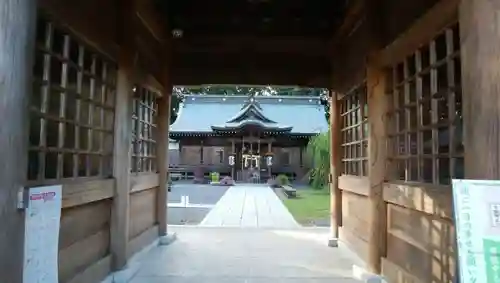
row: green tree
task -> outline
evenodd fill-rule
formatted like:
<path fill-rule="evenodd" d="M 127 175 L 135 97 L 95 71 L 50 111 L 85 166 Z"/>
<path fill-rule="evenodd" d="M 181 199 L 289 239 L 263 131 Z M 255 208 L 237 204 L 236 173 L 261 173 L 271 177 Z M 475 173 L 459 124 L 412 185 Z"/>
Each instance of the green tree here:
<path fill-rule="evenodd" d="M 313 188 L 317 189 L 321 189 L 325 187 L 328 183 L 328 178 L 330 171 L 330 131 L 327 132 L 314 137 L 310 140 L 307 146 L 307 156 L 311 159 L 312 163 L 312 168 L 308 175 L 311 177 L 312 182 L 311 184 Z"/>

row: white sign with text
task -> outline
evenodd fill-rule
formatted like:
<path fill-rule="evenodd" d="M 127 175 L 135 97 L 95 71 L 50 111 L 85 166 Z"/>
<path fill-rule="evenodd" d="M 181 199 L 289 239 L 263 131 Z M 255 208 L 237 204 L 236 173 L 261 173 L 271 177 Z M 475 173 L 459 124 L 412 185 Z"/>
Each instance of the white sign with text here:
<path fill-rule="evenodd" d="M 56 186 L 50 186 L 29 188 L 27 202 L 27 207 L 25 211 L 25 230 L 24 253 L 23 283 L 58 283 L 58 248 L 62 200 L 62 185 Z"/>

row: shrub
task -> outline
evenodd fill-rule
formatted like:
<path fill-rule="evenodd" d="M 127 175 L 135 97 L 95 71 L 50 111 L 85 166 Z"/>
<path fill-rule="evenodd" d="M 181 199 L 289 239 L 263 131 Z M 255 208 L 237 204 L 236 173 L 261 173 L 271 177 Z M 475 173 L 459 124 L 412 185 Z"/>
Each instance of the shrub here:
<path fill-rule="evenodd" d="M 278 185 L 283 186 L 288 185 L 290 184 L 289 180 L 287 176 L 283 174 L 281 174 L 277 176 L 276 181 Z"/>

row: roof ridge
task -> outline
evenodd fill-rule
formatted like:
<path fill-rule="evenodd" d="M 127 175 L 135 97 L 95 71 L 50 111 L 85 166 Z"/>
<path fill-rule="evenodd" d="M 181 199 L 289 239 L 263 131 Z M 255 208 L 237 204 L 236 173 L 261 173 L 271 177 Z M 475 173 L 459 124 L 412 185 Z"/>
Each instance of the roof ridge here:
<path fill-rule="evenodd" d="M 302 95 L 298 96 L 276 95 L 257 95 L 259 96 L 254 96 L 252 97 L 256 99 L 293 99 L 291 100 L 298 99 L 321 99 L 321 96 L 308 96 Z M 185 94 L 184 97 L 189 97 L 210 98 L 250 98 L 253 96 L 248 95 L 237 95 L 217 94 Z"/>

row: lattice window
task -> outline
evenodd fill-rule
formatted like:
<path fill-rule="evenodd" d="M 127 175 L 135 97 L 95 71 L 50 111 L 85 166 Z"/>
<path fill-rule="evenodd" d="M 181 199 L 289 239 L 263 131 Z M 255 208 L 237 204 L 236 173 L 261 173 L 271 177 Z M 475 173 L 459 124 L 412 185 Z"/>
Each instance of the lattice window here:
<path fill-rule="evenodd" d="M 349 175 L 368 176 L 368 154 L 367 150 L 368 142 L 368 128 L 367 119 L 368 111 L 366 82 L 351 91 L 340 99 L 341 131 L 341 136 L 342 140 L 341 145 L 343 174 Z"/>
<path fill-rule="evenodd" d="M 432 41 L 392 68 L 390 83 L 389 98 L 390 104 L 389 123 L 391 163 L 392 178 L 408 181 L 417 181 L 438 184 L 449 184 L 451 178 L 463 178 L 462 111 L 462 103 L 460 61 L 460 46 L 458 25 L 445 30 Z"/>
<path fill-rule="evenodd" d="M 143 172 L 151 172 L 156 173 L 158 169 L 157 162 L 157 146 L 156 142 L 157 138 L 157 112 L 158 106 L 157 102 L 158 94 L 148 89 L 141 87 L 134 87 L 135 96 L 133 103 L 133 128 L 132 151 L 131 171 L 136 173 Z"/>
<path fill-rule="evenodd" d="M 58 182 L 65 179 L 72 179 L 80 177 L 110 177 L 112 173 L 113 135 L 116 66 L 80 43 L 69 34 L 57 28 L 51 23 L 40 19 L 37 25 L 37 29 L 34 72 L 34 85 L 31 99 L 30 130 L 30 142 L 28 180 L 38 184 L 48 183 L 52 180 Z"/>

